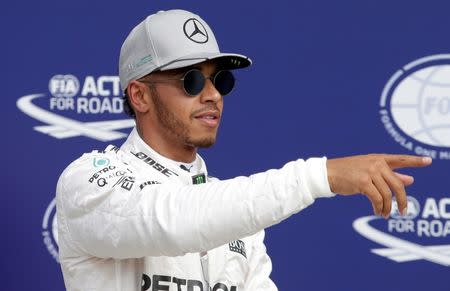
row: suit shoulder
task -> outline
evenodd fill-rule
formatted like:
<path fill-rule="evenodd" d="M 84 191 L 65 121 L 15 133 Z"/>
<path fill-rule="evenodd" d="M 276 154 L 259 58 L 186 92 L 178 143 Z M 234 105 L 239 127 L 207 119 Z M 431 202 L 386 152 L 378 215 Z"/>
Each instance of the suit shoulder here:
<path fill-rule="evenodd" d="M 119 148 L 113 146 L 109 146 L 104 150 L 95 150 L 83 154 L 79 157 L 73 161 L 64 169 L 59 178 L 58 183 L 63 183 L 69 180 L 74 181 L 73 179 L 77 180 L 82 177 L 90 175 L 103 170 L 112 169 L 125 165 L 118 154 Z"/>
<path fill-rule="evenodd" d="M 208 182 L 215 182 L 220 181 L 220 179 L 216 177 L 208 175 L 207 180 L 208 178 Z"/>

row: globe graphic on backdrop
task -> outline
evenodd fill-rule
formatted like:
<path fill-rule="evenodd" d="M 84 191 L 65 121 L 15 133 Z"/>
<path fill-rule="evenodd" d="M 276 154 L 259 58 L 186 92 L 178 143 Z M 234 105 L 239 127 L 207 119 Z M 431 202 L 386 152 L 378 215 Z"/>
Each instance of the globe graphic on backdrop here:
<path fill-rule="evenodd" d="M 58 233 L 57 218 L 56 213 L 55 213 L 52 220 L 52 235 L 54 240 L 56 244 L 57 246 L 58 244 Z"/>
<path fill-rule="evenodd" d="M 56 211 L 56 197 L 48 205 L 43 217 L 42 226 L 42 234 L 43 242 L 48 251 L 53 258 L 59 263 L 58 256 L 58 225 Z"/>
<path fill-rule="evenodd" d="M 440 147 L 450 147 L 450 65 L 446 64 L 435 65 L 422 68 L 405 77 L 397 86 L 392 93 L 390 101 L 391 114 L 395 122 L 400 129 L 414 139 L 425 144 Z"/>

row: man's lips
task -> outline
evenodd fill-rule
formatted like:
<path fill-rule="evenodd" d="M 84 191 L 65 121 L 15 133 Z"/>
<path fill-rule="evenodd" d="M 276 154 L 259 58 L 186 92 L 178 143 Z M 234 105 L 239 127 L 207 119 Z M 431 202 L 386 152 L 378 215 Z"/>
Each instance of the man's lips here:
<path fill-rule="evenodd" d="M 194 118 L 200 121 L 206 125 L 210 127 L 216 127 L 218 124 L 220 120 L 220 113 L 217 111 L 207 111 L 203 112 L 194 116 Z"/>

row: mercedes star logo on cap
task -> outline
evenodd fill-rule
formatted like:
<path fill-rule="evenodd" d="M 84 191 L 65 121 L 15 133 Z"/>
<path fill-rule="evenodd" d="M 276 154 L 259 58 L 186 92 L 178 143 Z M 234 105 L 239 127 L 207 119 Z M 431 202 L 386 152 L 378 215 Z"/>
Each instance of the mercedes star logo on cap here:
<path fill-rule="evenodd" d="M 200 21 L 194 18 L 190 18 L 185 22 L 183 27 L 185 35 L 192 41 L 196 42 L 197 43 L 206 43 L 208 40 L 208 34 L 205 27 L 203 25 Z"/>

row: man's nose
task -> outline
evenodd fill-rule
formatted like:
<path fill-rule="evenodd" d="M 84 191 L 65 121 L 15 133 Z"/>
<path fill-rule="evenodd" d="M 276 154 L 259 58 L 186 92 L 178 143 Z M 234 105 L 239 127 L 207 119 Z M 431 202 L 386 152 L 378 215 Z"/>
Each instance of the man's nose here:
<path fill-rule="evenodd" d="M 205 86 L 201 93 L 201 100 L 203 103 L 208 102 L 218 102 L 222 97 L 220 93 L 217 90 L 211 80 L 209 78 L 205 80 Z"/>

